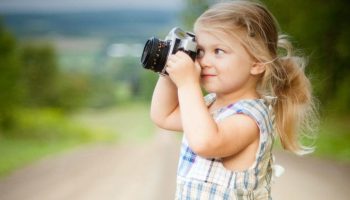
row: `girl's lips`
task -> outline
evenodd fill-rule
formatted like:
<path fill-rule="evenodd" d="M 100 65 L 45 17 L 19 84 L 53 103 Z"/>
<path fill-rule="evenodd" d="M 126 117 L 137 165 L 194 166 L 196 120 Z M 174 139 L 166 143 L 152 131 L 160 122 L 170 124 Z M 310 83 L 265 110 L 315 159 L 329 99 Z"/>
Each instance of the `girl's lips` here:
<path fill-rule="evenodd" d="M 214 77 L 216 75 L 208 74 L 203 74 L 200 76 L 205 77 Z"/>

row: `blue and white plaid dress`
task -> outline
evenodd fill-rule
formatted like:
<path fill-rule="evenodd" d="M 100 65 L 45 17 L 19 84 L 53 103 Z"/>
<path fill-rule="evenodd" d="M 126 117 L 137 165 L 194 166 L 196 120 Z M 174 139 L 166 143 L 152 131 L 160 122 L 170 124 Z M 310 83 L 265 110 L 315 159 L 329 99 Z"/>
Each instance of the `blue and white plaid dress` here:
<path fill-rule="evenodd" d="M 266 200 L 271 199 L 270 188 L 273 158 L 271 153 L 274 139 L 273 133 L 274 129 L 271 103 L 271 99 L 255 99 L 253 100 L 242 100 L 220 109 L 213 114 L 213 118 L 218 122 L 234 114 L 246 114 L 255 120 L 260 130 L 260 134 L 259 147 L 256 153 L 256 159 L 254 163 L 250 168 L 243 171 L 233 171 L 225 168 L 219 158 L 215 158 L 209 159 L 198 156 L 191 150 L 185 137 L 183 137 L 179 162 L 177 176 L 176 200 L 246 200 L 257 199 Z M 215 101 L 215 94 L 209 94 L 205 98 L 208 106 Z"/>

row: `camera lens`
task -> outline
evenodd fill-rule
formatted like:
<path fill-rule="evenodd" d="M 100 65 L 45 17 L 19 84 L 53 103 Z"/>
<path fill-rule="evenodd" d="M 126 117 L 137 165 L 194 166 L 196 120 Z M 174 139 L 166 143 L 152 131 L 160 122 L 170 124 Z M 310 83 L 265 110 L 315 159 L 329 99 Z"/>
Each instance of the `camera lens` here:
<path fill-rule="evenodd" d="M 146 43 L 142 54 L 141 61 L 144 68 L 149 69 L 156 72 L 162 72 L 163 69 L 166 63 L 167 58 L 169 50 L 169 42 L 160 40 L 154 37 L 151 37 Z"/>

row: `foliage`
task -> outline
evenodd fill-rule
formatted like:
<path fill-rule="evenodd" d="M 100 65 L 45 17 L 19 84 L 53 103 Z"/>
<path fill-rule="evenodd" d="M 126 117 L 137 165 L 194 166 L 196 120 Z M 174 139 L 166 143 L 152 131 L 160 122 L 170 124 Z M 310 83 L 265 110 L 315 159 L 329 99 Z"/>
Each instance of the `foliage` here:
<path fill-rule="evenodd" d="M 97 137 L 90 133 L 89 130 L 76 125 L 67 119 L 63 112 L 57 109 L 50 108 L 40 109 L 26 109 L 22 108 L 15 112 L 16 118 L 16 123 L 17 127 L 8 137 L 12 138 L 33 139 L 47 141 L 53 141 L 61 139 L 76 139 L 84 141 L 89 141 Z"/>
<path fill-rule="evenodd" d="M 0 22 L 0 84 L 0 127 L 7 129 L 13 126 L 13 110 L 19 102 L 20 98 L 20 71 L 19 66 L 18 57 L 15 38 L 10 34 Z"/>
<path fill-rule="evenodd" d="M 23 83 L 23 88 L 25 93 L 24 104 L 26 105 L 38 107 L 45 106 L 50 106 L 54 105 L 57 98 L 57 92 L 58 68 L 55 53 L 53 48 L 47 44 L 38 46 L 33 45 L 32 43 L 21 48 L 21 68 Z"/>
<path fill-rule="evenodd" d="M 181 13 L 181 18 L 182 22 L 186 29 L 191 30 L 195 21 L 209 6 L 210 5 L 215 1 L 212 0 L 186 0 L 185 3 L 185 7 Z"/>
<path fill-rule="evenodd" d="M 90 94 L 95 94 L 90 90 L 94 89 L 98 90 L 104 87 L 96 88 L 91 86 L 98 85 L 92 76 L 81 73 L 63 72 L 58 65 L 57 56 L 54 48 L 51 44 L 40 42 L 33 43 L 29 42 L 18 44 L 12 34 L 6 30 L 3 24 L 0 24 L 0 88 L 2 92 L 0 94 L 0 129 L 10 129 L 16 127 L 14 113 L 17 110 L 23 108 L 37 108 L 52 107 L 61 109 L 66 111 L 73 110 L 85 105 L 86 101 Z"/>
<path fill-rule="evenodd" d="M 74 72 L 66 73 L 61 72 L 58 79 L 56 81 L 55 88 L 51 88 L 57 90 L 53 94 L 55 95 L 51 102 L 51 106 L 59 108 L 63 110 L 72 112 L 82 107 L 86 104 L 87 99 L 91 94 L 91 85 L 93 85 L 92 77 L 83 73 L 78 73 Z"/>
<path fill-rule="evenodd" d="M 57 54 L 54 47 L 50 44 L 37 42 L 36 44 L 31 43 L 27 43 L 20 47 L 20 52 L 22 89 L 24 94 L 22 101 L 23 106 L 28 107 L 34 107 L 38 108 L 43 107 L 53 107 L 60 108 L 64 110 L 73 110 L 80 107 L 85 104 L 85 99 L 89 96 L 89 92 L 92 84 L 92 78 L 83 73 L 78 73 L 72 72 L 66 73 L 61 70 L 57 60 Z"/>
<path fill-rule="evenodd" d="M 145 71 L 141 74 L 140 81 L 140 91 L 139 95 L 142 100 L 151 101 L 153 93 L 154 88 L 158 79 L 158 75 L 150 71 Z"/>
<path fill-rule="evenodd" d="M 324 107 L 331 107 L 339 113 L 347 114 L 350 109 L 350 92 L 348 91 L 350 70 L 348 66 L 348 61 L 350 58 L 350 37 L 350 26 L 348 21 L 350 14 L 347 9 L 350 5 L 350 1 L 338 0 L 323 2 L 312 0 L 308 1 L 296 0 L 291 3 L 287 1 L 264 0 L 264 1 L 280 23 L 282 31 L 292 36 L 297 47 L 301 47 L 309 58 L 308 72 L 312 77 L 316 93 Z"/>
<path fill-rule="evenodd" d="M 343 161 L 350 162 L 350 136 L 349 131 L 350 127 L 349 120 L 350 120 L 348 116 L 346 117 L 332 116 L 328 116 L 323 118 L 320 128 L 320 133 L 318 136 L 315 146 L 316 146 L 315 155 L 334 159 Z"/>

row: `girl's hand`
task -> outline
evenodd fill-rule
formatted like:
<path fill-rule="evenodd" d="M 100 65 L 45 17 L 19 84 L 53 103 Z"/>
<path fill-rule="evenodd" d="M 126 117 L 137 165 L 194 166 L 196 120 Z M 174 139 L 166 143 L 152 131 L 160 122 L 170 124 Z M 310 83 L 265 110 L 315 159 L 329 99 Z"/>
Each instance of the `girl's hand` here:
<path fill-rule="evenodd" d="M 195 64 L 191 58 L 184 52 L 180 51 L 179 51 L 175 54 L 173 54 L 169 56 L 166 66 L 166 71 L 168 72 L 169 76 L 174 83 L 179 88 L 185 85 L 197 83 L 199 84 L 200 78 L 200 72 L 201 68 L 200 67 L 197 63 Z"/>

